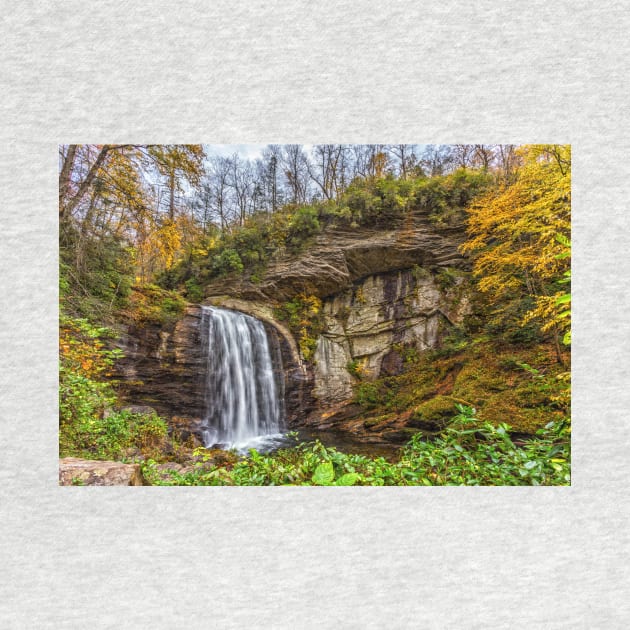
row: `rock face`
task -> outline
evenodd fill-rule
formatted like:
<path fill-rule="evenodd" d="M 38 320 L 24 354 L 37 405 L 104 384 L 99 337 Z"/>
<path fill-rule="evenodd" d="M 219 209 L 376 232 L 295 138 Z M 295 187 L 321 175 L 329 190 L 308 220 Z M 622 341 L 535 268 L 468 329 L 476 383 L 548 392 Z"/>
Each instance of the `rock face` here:
<path fill-rule="evenodd" d="M 59 468 L 59 484 L 64 486 L 77 485 L 104 486 L 138 486 L 145 485 L 141 472 L 139 464 L 125 464 L 121 462 L 84 460 L 77 458 L 66 458 L 60 459 Z"/>
<path fill-rule="evenodd" d="M 118 372 L 115 376 L 123 381 L 125 397 L 132 403 L 152 406 L 160 415 L 201 418 L 204 408 L 203 391 L 202 387 L 205 367 L 200 331 L 201 311 L 200 306 L 189 306 L 185 313 L 174 325 L 163 327 L 156 325 L 130 326 L 120 340 L 120 346 L 126 355 L 118 364 Z"/>
<path fill-rule="evenodd" d="M 465 295 L 465 275 L 451 271 L 448 277 L 449 287 L 440 287 L 441 277 L 414 267 L 414 271 L 406 270 L 371 276 L 356 284 L 352 288 L 324 301 L 326 329 L 319 339 L 314 359 L 314 395 L 321 404 L 330 405 L 352 397 L 352 385 L 358 381 L 350 372 L 369 380 L 380 376 L 397 374 L 402 371 L 405 354 L 434 348 L 438 345 L 440 329 L 461 321 L 468 309 L 468 301 Z"/>

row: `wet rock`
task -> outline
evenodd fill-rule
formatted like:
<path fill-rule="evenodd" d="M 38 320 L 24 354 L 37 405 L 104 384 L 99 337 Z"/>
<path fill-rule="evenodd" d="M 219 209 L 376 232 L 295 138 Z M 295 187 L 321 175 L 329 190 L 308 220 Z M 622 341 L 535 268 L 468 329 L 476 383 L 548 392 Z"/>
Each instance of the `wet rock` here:
<path fill-rule="evenodd" d="M 382 432 L 381 436 L 385 440 L 390 442 L 403 444 L 409 441 L 418 431 L 411 428 L 401 428 L 397 429 L 388 429 Z"/>
<path fill-rule="evenodd" d="M 380 374 L 382 376 L 394 376 L 402 373 L 404 365 L 403 359 L 397 350 L 392 350 L 383 357 Z"/>
<path fill-rule="evenodd" d="M 122 381 L 122 392 L 133 408 L 149 407 L 165 418 L 175 415 L 197 418 L 202 416 L 205 404 L 203 386 L 205 368 L 199 327 L 201 310 L 199 306 L 189 306 L 182 317 L 167 330 L 163 330 L 157 325 L 136 326 L 130 324 L 119 345 L 126 355 L 116 364 L 117 372 L 114 377 Z"/>

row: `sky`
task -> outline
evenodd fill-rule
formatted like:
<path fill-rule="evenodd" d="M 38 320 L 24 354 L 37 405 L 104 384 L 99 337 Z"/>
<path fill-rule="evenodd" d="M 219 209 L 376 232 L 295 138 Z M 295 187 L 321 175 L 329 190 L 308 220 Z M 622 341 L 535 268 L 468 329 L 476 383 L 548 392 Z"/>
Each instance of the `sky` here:
<path fill-rule="evenodd" d="M 254 160 L 262 156 L 262 152 L 267 145 L 265 144 L 205 144 L 204 148 L 208 156 L 213 155 L 217 155 L 225 157 L 229 157 L 236 153 L 241 157 Z"/>
<path fill-rule="evenodd" d="M 207 155 L 219 155 L 225 157 L 229 157 L 236 153 L 241 157 L 253 160 L 262 157 L 262 152 L 269 142 L 264 144 L 205 144 L 203 145 Z M 311 144 L 302 144 L 304 150 L 308 153 L 313 145 Z"/>

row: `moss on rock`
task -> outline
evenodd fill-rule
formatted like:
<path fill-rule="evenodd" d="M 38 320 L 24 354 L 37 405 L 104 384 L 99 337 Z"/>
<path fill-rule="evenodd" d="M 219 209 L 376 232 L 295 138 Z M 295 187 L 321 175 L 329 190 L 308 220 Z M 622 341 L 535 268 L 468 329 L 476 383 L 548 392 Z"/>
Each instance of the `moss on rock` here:
<path fill-rule="evenodd" d="M 435 431 L 440 430 L 448 424 L 451 418 L 456 415 L 455 403 L 450 397 L 444 396 L 437 396 L 416 407 L 412 413 L 407 425 L 414 428 L 430 431 Z"/>

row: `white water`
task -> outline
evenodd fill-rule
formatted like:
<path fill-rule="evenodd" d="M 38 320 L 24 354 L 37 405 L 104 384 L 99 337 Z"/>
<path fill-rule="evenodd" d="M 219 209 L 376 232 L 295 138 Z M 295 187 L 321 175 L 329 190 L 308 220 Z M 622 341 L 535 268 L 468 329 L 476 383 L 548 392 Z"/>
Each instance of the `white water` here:
<path fill-rule="evenodd" d="M 217 445 L 242 451 L 252 448 L 266 450 L 283 437 L 282 398 L 276 383 L 268 338 L 262 323 L 254 318 L 239 312 L 203 306 L 201 323 L 202 338 L 207 354 L 207 369 L 205 387 L 205 419 L 204 442 L 207 447 Z"/>

